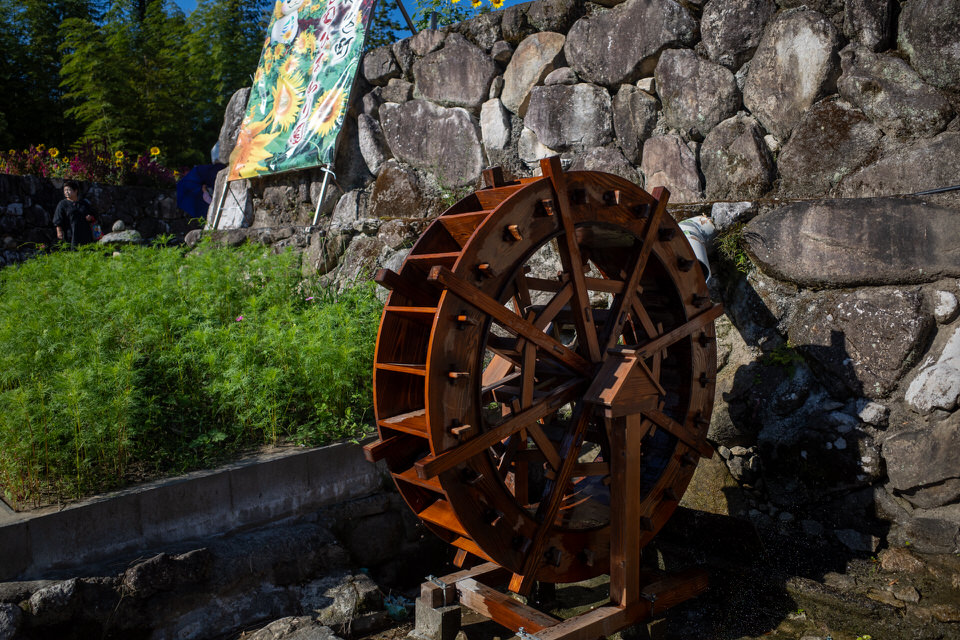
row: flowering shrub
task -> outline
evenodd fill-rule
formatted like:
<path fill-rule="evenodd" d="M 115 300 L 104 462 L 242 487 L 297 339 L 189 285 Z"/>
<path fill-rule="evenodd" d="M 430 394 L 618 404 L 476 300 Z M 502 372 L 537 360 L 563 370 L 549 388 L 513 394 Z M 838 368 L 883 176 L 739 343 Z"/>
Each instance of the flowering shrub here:
<path fill-rule="evenodd" d="M 152 147 L 147 155 L 132 155 L 120 150 L 110 153 L 103 143 L 85 142 L 78 147 L 72 156 L 68 156 L 56 148 L 47 148 L 42 144 L 20 151 L 12 149 L 6 152 L 0 152 L 0 172 L 15 175 L 33 175 L 41 177 L 73 179 L 88 182 L 132 186 L 143 186 L 159 188 L 173 188 L 180 173 L 162 165 L 159 147 Z"/>

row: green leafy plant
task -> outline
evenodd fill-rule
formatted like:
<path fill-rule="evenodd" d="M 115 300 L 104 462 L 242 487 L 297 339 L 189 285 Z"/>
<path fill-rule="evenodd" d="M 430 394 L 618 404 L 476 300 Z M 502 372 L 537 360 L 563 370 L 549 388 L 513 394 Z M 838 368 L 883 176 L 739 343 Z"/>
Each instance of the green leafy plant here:
<path fill-rule="evenodd" d="M 722 261 L 727 263 L 741 273 L 747 273 L 751 267 L 752 263 L 744 248 L 743 241 L 743 236 L 745 223 L 739 223 L 726 230 L 718 235 L 716 241 L 717 250 Z"/>
<path fill-rule="evenodd" d="M 298 256 L 257 246 L 225 248 L 204 244 L 190 253 L 175 247 L 131 247 L 112 257 L 89 247 L 75 252 L 55 252 L 0 272 L 0 488 L 15 505 L 41 504 L 114 488 L 142 479 L 208 466 L 258 447 L 286 442 L 310 445 L 361 437 L 370 429 L 372 353 L 381 306 L 369 282 L 339 295 L 301 277 Z"/>

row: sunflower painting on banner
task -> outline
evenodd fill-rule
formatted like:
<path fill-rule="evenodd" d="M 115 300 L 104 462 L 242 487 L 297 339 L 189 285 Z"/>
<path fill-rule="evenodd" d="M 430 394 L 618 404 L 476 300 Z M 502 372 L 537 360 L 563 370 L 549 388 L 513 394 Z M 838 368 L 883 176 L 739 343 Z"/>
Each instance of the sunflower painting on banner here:
<path fill-rule="evenodd" d="M 330 164 L 333 160 L 336 141 L 346 112 L 350 92 L 362 54 L 364 35 L 369 26 L 374 0 L 277 0 L 235 148 L 231 156 L 229 180 L 235 180 Z"/>

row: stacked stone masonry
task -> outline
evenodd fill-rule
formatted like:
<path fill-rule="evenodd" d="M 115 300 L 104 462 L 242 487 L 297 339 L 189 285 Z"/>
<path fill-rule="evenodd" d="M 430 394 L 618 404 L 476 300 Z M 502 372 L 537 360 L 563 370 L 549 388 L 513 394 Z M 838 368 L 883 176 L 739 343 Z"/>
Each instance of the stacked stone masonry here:
<path fill-rule="evenodd" d="M 337 181 L 319 204 L 320 172 L 274 177 L 244 185 L 242 227 L 309 226 L 318 207 L 321 221 L 302 236 L 305 274 L 319 273 L 339 290 L 383 267 L 397 269 L 419 233 L 436 214 L 481 184 L 481 170 L 496 165 L 517 176 L 537 175 L 542 157 L 559 154 L 575 169 L 616 173 L 646 188 L 668 187 L 675 217 L 711 212 L 720 228 L 743 237 L 747 273 L 715 268 L 714 295 L 728 310 L 721 322 L 719 392 L 710 437 L 721 452 L 723 465 L 749 499 L 737 514 L 814 537 L 826 535 L 838 547 L 870 552 L 879 544 L 911 543 L 917 549 L 944 553 L 960 551 L 960 469 L 951 453 L 960 443 L 960 325 L 957 299 L 960 294 L 960 196 L 947 193 L 922 198 L 891 197 L 960 184 L 960 0 L 854 0 L 800 3 L 770 0 L 625 0 L 539 0 L 374 49 L 366 54 L 335 164 Z M 228 111 L 222 139 L 230 141 L 245 100 L 241 91 Z"/>

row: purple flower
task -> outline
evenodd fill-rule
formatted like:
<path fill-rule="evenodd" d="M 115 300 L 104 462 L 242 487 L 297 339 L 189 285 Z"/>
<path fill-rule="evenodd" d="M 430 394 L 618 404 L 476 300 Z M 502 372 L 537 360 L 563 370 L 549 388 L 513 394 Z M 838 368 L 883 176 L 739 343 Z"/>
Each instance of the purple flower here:
<path fill-rule="evenodd" d="M 238 322 L 242 322 L 244 319 L 245 318 L 241 315 L 239 315 L 236 319 L 235 321 Z"/>

